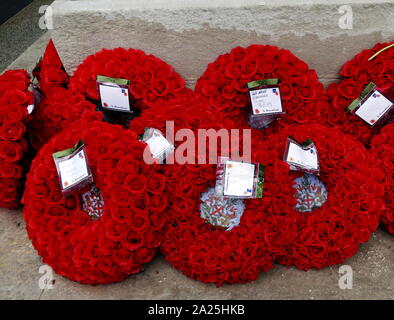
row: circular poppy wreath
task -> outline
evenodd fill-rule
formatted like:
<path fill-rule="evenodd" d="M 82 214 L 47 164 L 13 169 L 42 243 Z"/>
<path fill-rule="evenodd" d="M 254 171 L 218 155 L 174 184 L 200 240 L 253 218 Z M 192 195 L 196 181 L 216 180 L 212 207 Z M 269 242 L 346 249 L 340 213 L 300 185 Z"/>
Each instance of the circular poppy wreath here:
<path fill-rule="evenodd" d="M 382 223 L 387 226 L 389 232 L 394 235 L 394 200 L 393 202 L 394 194 L 394 148 L 393 144 L 394 138 L 394 123 L 391 123 L 382 129 L 379 135 L 374 136 L 371 143 L 373 153 L 377 156 L 376 157 L 385 173 L 384 177 L 385 193 L 385 201 L 386 207 L 384 212 L 382 216 Z"/>
<path fill-rule="evenodd" d="M 147 55 L 143 51 L 132 49 L 117 48 L 112 50 L 104 49 L 94 54 L 87 57 L 77 68 L 70 80 L 70 87 L 89 99 L 98 102 L 99 98 L 99 94 L 96 80 L 98 75 L 114 78 L 118 78 L 130 80 L 130 92 L 135 101 L 133 107 L 138 110 L 142 111 L 148 108 L 157 107 L 173 98 L 184 91 L 185 81 L 173 69 L 171 66 L 153 55 Z"/>
<path fill-rule="evenodd" d="M 363 120 L 354 115 L 349 114 L 346 109 L 353 100 L 360 96 L 361 92 L 370 82 L 374 82 L 378 87 L 385 90 L 389 95 L 394 96 L 394 49 L 390 48 L 381 52 L 373 58 L 376 53 L 390 45 L 390 43 L 380 43 L 375 45 L 372 49 L 367 49 L 360 52 L 352 59 L 346 62 L 341 69 L 340 73 L 343 78 L 340 83 L 335 83 L 330 85 L 327 90 L 327 94 L 331 108 L 330 112 L 326 113 L 328 123 L 333 126 L 339 127 L 344 132 L 352 135 L 364 143 L 365 145 L 370 146 L 371 139 L 376 139 L 375 143 L 381 150 L 376 151 L 380 158 L 387 159 L 393 158 L 393 153 L 390 147 L 391 142 L 384 137 L 380 139 L 376 135 L 380 134 L 380 128 L 372 128 L 365 124 Z M 386 177 L 382 181 L 386 188 L 386 209 L 382 217 L 382 223 L 390 226 L 393 220 L 391 191 L 393 184 L 390 174 L 390 167 L 383 167 L 386 172 Z M 384 129 L 386 137 L 390 129 Z M 382 143 L 387 143 L 386 147 Z M 389 228 L 390 233 L 393 229 Z"/>
<path fill-rule="evenodd" d="M 340 73 L 342 77 L 341 82 L 332 84 L 328 87 L 327 92 L 331 111 L 324 113 L 327 117 L 326 122 L 331 125 L 336 127 L 340 127 L 342 131 L 352 135 L 361 141 L 368 146 L 374 134 L 378 134 L 380 130 L 372 129 L 363 120 L 354 115 L 347 113 L 347 108 L 351 102 L 361 95 L 362 90 L 371 82 L 374 82 L 378 87 L 383 89 L 390 94 L 394 96 L 394 48 L 383 51 L 371 60 L 368 60 L 376 53 L 390 44 L 388 43 L 381 43 L 376 45 L 371 49 L 367 49 L 360 52 L 352 59 L 346 62 L 342 67 Z"/>
<path fill-rule="evenodd" d="M 244 283 L 256 280 L 260 272 L 266 271 L 273 267 L 274 255 L 265 239 L 264 230 L 264 217 L 260 210 L 259 200 L 248 200 L 244 202 L 245 206 L 239 225 L 227 232 L 225 228 L 208 223 L 205 219 L 200 217 L 200 195 L 215 186 L 216 166 L 212 165 L 199 166 L 187 165 L 173 167 L 173 181 L 168 181 L 173 188 L 169 194 L 171 205 L 172 215 L 161 246 L 161 250 L 166 260 L 188 277 L 207 283 L 214 283 L 218 286 L 225 284 Z"/>
<path fill-rule="evenodd" d="M 23 212 L 29 237 L 44 262 L 53 268 L 55 272 L 77 282 L 88 284 L 105 284 L 124 280 L 128 275 L 138 273 L 144 264 L 152 259 L 163 238 L 162 230 L 167 218 L 163 213 L 167 207 L 166 178 L 157 165 L 147 165 L 143 160 L 143 154 L 146 144 L 139 141 L 134 133 L 118 126 L 97 121 L 93 122 L 81 121 L 51 139 L 38 153 L 28 174 L 23 202 L 25 207 Z M 94 185 L 100 190 L 104 204 L 102 216 L 94 220 L 83 209 L 82 196 L 86 190 L 81 190 L 68 196 L 62 194 L 56 169 L 52 156 L 54 152 L 67 149 L 74 145 L 79 139 L 83 140 L 93 177 Z"/>
<path fill-rule="evenodd" d="M 30 83 L 30 78 L 26 71 L 22 70 L 9 70 L 0 76 L 0 207 L 12 209 L 19 207 L 20 201 L 22 182 L 24 175 L 24 164 L 28 150 L 28 145 L 25 137 L 26 129 L 26 124 L 29 119 L 27 106 L 33 103 L 33 94 L 28 90 Z"/>
<path fill-rule="evenodd" d="M 322 110 L 326 103 L 324 86 L 319 82 L 316 72 L 309 68 L 307 64 L 295 56 L 288 50 L 282 49 L 268 45 L 252 45 L 246 48 L 240 47 L 233 48 L 229 53 L 219 56 L 214 62 L 209 64 L 206 70 L 197 82 L 195 91 L 208 99 L 210 107 L 225 114 L 229 118 L 237 122 L 238 127 L 248 126 L 246 119 L 246 107 L 248 106 L 247 83 L 260 79 L 277 78 L 280 86 L 282 102 L 286 113 L 281 121 L 277 121 L 269 127 L 274 128 L 282 123 L 304 123 L 320 119 Z"/>
<path fill-rule="evenodd" d="M 263 140 L 257 137 L 252 144 L 254 150 L 253 157 L 254 161 L 264 164 L 265 170 L 264 193 L 260 203 L 260 213 L 264 218 L 268 229 L 265 235 L 266 241 L 272 246 L 272 250 L 276 255 L 276 262 L 286 265 L 293 265 L 302 270 L 314 268 L 320 269 L 324 267 L 341 263 L 356 253 L 359 245 L 369 240 L 370 234 L 377 229 L 381 212 L 384 207 L 383 197 L 384 193 L 384 187 L 380 182 L 383 175 L 374 157 L 359 141 L 337 129 L 316 124 L 307 126 L 287 126 L 279 133 L 272 135 L 267 139 Z M 289 165 L 282 160 L 288 135 L 300 142 L 312 139 L 317 148 L 320 168 L 319 180 L 323 182 L 328 192 L 327 200 L 321 207 L 309 212 L 301 212 L 295 209 L 296 202 L 294 185 L 295 179 L 301 177 L 305 173 L 290 170 Z"/>
<path fill-rule="evenodd" d="M 90 119 L 101 119 L 101 113 L 94 114 L 99 98 L 96 79 L 98 75 L 130 80 L 130 92 L 132 96 L 134 109 L 142 112 L 147 109 L 152 108 L 159 110 L 162 104 L 172 99 L 178 95 L 184 93 L 184 80 L 167 63 L 152 55 L 147 55 L 141 50 L 119 48 L 111 50 L 104 49 L 86 58 L 79 66 L 71 78 L 68 90 L 59 85 L 50 87 L 45 93 L 42 101 L 35 110 L 31 124 L 31 139 L 36 151 L 51 137 L 82 117 Z M 48 83 L 57 83 L 57 72 L 45 74 L 41 77 Z M 43 65 L 42 69 L 46 70 Z"/>

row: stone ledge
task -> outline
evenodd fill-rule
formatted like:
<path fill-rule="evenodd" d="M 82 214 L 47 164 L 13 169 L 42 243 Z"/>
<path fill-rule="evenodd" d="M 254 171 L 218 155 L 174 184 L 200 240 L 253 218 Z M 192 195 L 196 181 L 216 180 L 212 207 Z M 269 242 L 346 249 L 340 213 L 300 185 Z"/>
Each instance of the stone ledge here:
<path fill-rule="evenodd" d="M 73 72 L 86 56 L 103 48 L 128 47 L 137 48 L 156 55 L 169 63 L 190 83 L 199 77 L 209 63 L 219 55 L 238 45 L 246 46 L 254 43 L 275 45 L 292 50 L 299 57 L 316 69 L 322 79 L 334 79 L 338 77 L 338 71 L 341 65 L 362 49 L 371 47 L 377 42 L 394 40 L 394 3 L 390 1 L 303 1 L 281 0 L 272 5 L 265 5 L 263 1 L 250 0 L 242 1 L 205 0 L 189 1 L 174 0 L 165 2 L 157 0 L 147 2 L 139 0 L 83 0 L 79 1 L 57 0 L 53 3 L 54 21 L 53 37 L 68 70 Z M 353 30 L 340 29 L 338 22 L 342 14 L 337 11 L 341 5 L 350 5 L 353 13 Z"/>

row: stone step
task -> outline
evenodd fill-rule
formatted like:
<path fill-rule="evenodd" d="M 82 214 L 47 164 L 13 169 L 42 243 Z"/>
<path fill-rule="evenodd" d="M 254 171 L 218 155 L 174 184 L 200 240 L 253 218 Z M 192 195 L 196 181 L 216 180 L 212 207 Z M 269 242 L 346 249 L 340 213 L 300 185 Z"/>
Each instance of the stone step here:
<path fill-rule="evenodd" d="M 246 46 L 253 44 L 269 44 L 288 49 L 316 69 L 321 80 L 326 84 L 336 80 L 340 66 L 362 49 L 371 47 L 377 42 L 394 40 L 394 1 L 366 0 L 316 0 L 312 1 L 280 0 L 273 1 L 243 0 L 152 0 L 148 1 L 136 0 L 57 0 L 52 4 L 53 14 L 53 25 L 52 36 L 68 71 L 73 71 L 83 60 L 86 56 L 104 48 L 124 47 L 141 49 L 148 53 L 152 53 L 170 63 L 187 81 L 191 88 L 209 63 L 216 59 L 218 55 L 227 52 L 237 45 Z"/>

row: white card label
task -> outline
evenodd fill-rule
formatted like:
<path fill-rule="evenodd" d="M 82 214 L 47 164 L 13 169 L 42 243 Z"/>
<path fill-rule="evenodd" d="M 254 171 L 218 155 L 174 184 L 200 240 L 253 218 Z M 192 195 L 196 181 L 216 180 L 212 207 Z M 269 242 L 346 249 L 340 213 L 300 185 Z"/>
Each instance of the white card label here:
<path fill-rule="evenodd" d="M 81 150 L 71 158 L 65 160 L 59 161 L 58 166 L 62 184 L 62 188 L 65 189 L 77 184 L 84 179 L 89 176 L 88 168 L 87 164 L 86 157 L 84 150 Z"/>
<path fill-rule="evenodd" d="M 251 102 L 252 106 L 252 111 L 254 115 L 267 114 L 282 113 L 283 109 L 282 110 L 282 105 L 279 87 L 275 88 L 267 88 L 255 90 L 250 91 Z"/>
<path fill-rule="evenodd" d="M 99 88 L 101 100 L 102 107 L 105 109 L 115 110 L 122 111 L 130 112 L 131 108 L 130 109 L 129 94 L 128 89 L 123 88 L 111 85 L 112 84 L 99 84 Z"/>
<path fill-rule="evenodd" d="M 170 148 L 171 148 L 171 144 L 158 130 L 154 130 L 153 134 L 152 135 L 146 142 L 148 145 L 152 154 L 153 158 L 160 158 L 163 153 Z"/>
<path fill-rule="evenodd" d="M 356 116 L 357 115 L 366 122 L 371 125 L 374 125 L 389 109 L 394 104 L 378 91 L 374 90 L 372 94 L 367 98 L 355 112 Z"/>
<path fill-rule="evenodd" d="M 290 141 L 287 155 L 286 162 L 295 164 L 300 166 L 317 170 L 319 169 L 317 151 L 315 146 L 311 146 L 313 147 L 307 149 L 303 149 L 302 147 L 295 143 Z"/>
<path fill-rule="evenodd" d="M 255 168 L 254 164 L 238 162 L 228 160 L 225 165 L 224 188 L 224 196 L 230 196 L 251 197 L 253 194 L 254 182 Z"/>

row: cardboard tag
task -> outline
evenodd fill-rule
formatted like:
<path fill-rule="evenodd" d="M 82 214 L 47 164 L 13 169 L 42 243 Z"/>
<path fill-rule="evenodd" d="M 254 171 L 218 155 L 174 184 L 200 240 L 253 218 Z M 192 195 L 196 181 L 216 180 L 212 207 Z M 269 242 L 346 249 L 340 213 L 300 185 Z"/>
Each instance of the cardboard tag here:
<path fill-rule="evenodd" d="M 130 96 L 129 89 L 130 81 L 125 79 L 119 79 L 106 77 L 102 76 L 98 76 L 97 79 L 100 98 L 101 107 L 105 110 L 110 110 L 124 112 L 132 113 L 132 110 L 130 102 Z"/>
<path fill-rule="evenodd" d="M 252 111 L 254 115 L 265 114 L 269 114 L 282 113 L 283 111 L 279 86 L 274 88 L 267 88 L 255 90 L 250 90 L 250 95 L 252 107 Z"/>
<path fill-rule="evenodd" d="M 388 99 L 378 90 L 373 90 L 369 96 L 363 101 L 359 107 L 355 112 L 356 116 L 357 115 L 371 126 L 377 122 L 393 107 L 393 103 Z"/>
<path fill-rule="evenodd" d="M 268 127 L 273 122 L 285 114 L 285 111 L 282 104 L 280 92 L 280 88 L 278 84 L 278 79 L 273 78 L 271 79 L 264 79 L 252 81 L 247 84 L 249 91 L 250 108 L 248 114 L 248 123 L 252 128 L 261 129 Z"/>
<path fill-rule="evenodd" d="M 285 153 L 284 160 L 290 165 L 290 169 L 292 170 L 319 173 L 319 166 L 317 149 L 315 145 L 311 140 L 307 140 L 305 143 L 301 144 L 294 140 L 288 137 Z"/>
<path fill-rule="evenodd" d="M 263 194 L 264 174 L 264 166 L 258 163 L 249 163 L 231 160 L 227 157 L 219 157 L 217 162 L 216 179 L 215 191 L 216 195 L 232 198 L 261 198 Z"/>
<path fill-rule="evenodd" d="M 53 154 L 53 156 L 57 169 L 59 177 L 61 188 L 63 192 L 67 192 L 71 190 L 75 191 L 84 187 L 88 184 L 92 182 L 92 177 L 87 158 L 84 146 L 82 141 L 79 141 L 74 147 L 69 149 L 58 152 Z"/>
<path fill-rule="evenodd" d="M 255 168 L 255 164 L 245 163 L 230 160 L 226 163 L 225 167 L 224 186 L 224 195 L 227 196 L 250 197 L 253 195 L 254 178 Z"/>
<path fill-rule="evenodd" d="M 167 156 L 169 154 L 175 150 L 174 145 L 167 140 L 163 135 L 160 130 L 152 128 L 146 128 L 143 136 L 142 141 L 146 142 L 150 149 L 153 158 L 163 162 Z"/>

